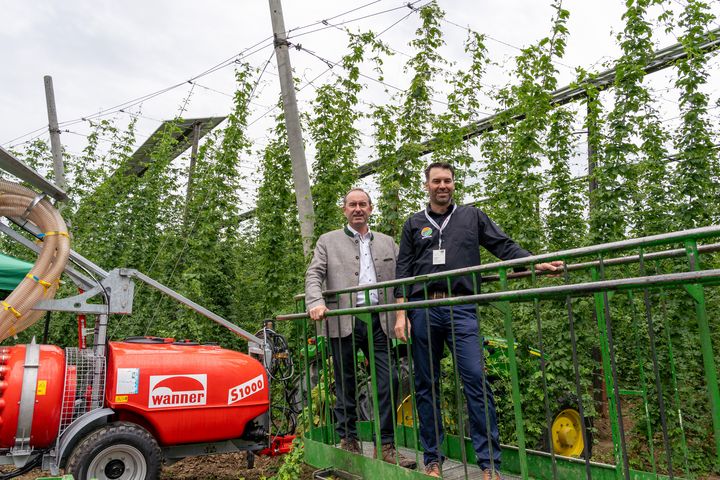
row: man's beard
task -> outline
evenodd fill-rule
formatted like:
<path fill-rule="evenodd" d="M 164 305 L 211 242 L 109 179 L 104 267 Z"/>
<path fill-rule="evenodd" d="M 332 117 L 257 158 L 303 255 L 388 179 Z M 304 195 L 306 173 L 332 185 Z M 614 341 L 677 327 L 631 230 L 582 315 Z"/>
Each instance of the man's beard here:
<path fill-rule="evenodd" d="M 449 205 L 452 201 L 452 194 L 447 192 L 443 192 L 442 194 L 447 195 L 447 199 L 446 200 L 442 200 L 438 198 L 438 193 L 435 193 L 432 197 L 433 203 L 440 205 Z"/>

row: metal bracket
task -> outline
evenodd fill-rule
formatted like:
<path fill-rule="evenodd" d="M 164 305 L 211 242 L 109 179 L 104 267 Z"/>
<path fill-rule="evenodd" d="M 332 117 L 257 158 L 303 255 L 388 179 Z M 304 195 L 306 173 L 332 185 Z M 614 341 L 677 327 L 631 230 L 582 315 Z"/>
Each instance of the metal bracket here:
<path fill-rule="evenodd" d="M 23 373 L 22 389 L 21 394 L 17 427 L 14 446 L 11 450 L 11 455 L 19 460 L 24 457 L 29 457 L 33 450 L 30 444 L 33 417 L 35 405 L 35 400 L 39 365 L 40 347 L 33 338 L 30 344 L 26 345 L 26 352 Z M 28 459 L 24 458 L 22 463 Z"/>
<path fill-rule="evenodd" d="M 290 43 L 284 38 L 279 38 L 277 34 L 275 34 L 273 44 L 274 44 L 274 48 L 277 48 L 282 46 L 289 47 Z"/>
<path fill-rule="evenodd" d="M 131 314 L 133 305 L 134 284 L 130 277 L 126 274 L 127 270 L 123 269 L 114 269 L 108 273 L 107 277 L 101 280 L 100 284 L 81 294 L 61 299 L 51 299 L 40 301 L 34 306 L 32 310 L 44 310 L 70 312 L 80 314 Z M 92 304 L 87 301 L 102 292 L 107 293 L 109 304 Z"/>
<path fill-rule="evenodd" d="M 504 314 L 506 314 L 510 312 L 510 306 L 509 302 L 503 301 L 501 302 L 490 302 L 490 306 L 491 306 L 496 309 L 500 312 Z"/>
<path fill-rule="evenodd" d="M 26 222 L 27 218 L 37 204 L 45 198 L 45 193 L 40 193 L 42 194 L 38 194 L 28 206 L 20 218 Z"/>
<path fill-rule="evenodd" d="M 687 284 L 682 286 L 693 299 L 697 303 L 702 302 L 703 298 L 703 287 L 698 284 Z"/>

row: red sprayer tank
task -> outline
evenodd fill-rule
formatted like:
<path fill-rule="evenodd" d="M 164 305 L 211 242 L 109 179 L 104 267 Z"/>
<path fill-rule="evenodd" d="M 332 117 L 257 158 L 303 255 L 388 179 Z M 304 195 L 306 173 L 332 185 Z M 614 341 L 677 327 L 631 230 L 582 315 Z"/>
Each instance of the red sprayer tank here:
<path fill-rule="evenodd" d="M 30 443 L 34 448 L 44 448 L 50 446 L 55 440 L 59 429 L 65 371 L 65 356 L 63 350 L 56 346 L 46 345 L 35 345 L 39 350 L 39 365 L 34 389 L 35 397 L 31 428 Z M 11 448 L 15 445 L 23 384 L 25 374 L 26 344 L 9 347 L 0 347 L 0 448 Z"/>
<path fill-rule="evenodd" d="M 250 421 L 267 411 L 269 407 L 269 388 L 264 367 L 249 355 L 211 345 L 202 345 L 156 338 L 139 338 L 109 344 L 106 396 L 106 404 L 117 412 L 120 420 L 127 420 L 142 424 L 154 434 L 160 445 L 209 442 L 241 437 Z"/>

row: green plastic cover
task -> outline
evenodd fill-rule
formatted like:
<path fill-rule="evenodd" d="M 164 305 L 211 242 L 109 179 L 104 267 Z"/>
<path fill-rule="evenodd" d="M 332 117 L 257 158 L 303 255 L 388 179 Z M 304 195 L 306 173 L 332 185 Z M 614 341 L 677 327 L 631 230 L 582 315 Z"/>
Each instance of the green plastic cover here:
<path fill-rule="evenodd" d="M 34 264 L 24 261 L 2 254 L 0 254 L 0 290 L 13 291 L 32 268 Z"/>

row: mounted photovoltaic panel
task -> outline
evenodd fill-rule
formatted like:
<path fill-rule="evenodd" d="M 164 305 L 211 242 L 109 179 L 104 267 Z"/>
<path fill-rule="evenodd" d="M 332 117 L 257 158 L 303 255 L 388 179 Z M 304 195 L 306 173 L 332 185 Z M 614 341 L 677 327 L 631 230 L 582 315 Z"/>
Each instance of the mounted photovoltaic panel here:
<path fill-rule="evenodd" d="M 17 178 L 27 183 L 58 201 L 62 201 L 68 198 L 66 192 L 58 187 L 53 183 L 18 159 L 4 148 L 0 147 L 0 168 Z"/>
<path fill-rule="evenodd" d="M 133 153 L 129 160 L 129 168 L 128 172 L 141 177 L 153 161 L 153 154 L 159 144 L 167 134 L 171 135 L 177 142 L 173 147 L 170 158 L 173 159 L 179 156 L 193 145 L 194 137 L 194 132 L 196 125 L 199 126 L 199 132 L 198 139 L 203 137 L 223 121 L 227 117 L 213 117 L 177 120 L 171 120 L 163 122 L 149 138 Z"/>

